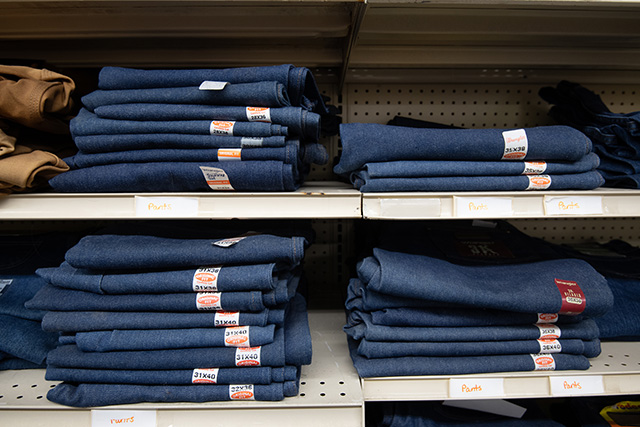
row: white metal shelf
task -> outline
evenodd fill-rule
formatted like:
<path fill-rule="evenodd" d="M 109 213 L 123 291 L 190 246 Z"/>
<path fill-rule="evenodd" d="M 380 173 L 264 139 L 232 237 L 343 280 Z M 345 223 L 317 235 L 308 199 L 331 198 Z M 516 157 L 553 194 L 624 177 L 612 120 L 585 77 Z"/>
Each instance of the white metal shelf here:
<path fill-rule="evenodd" d="M 248 401 L 193 403 L 119 405 L 92 409 L 103 410 L 156 410 L 158 427 L 168 426 L 223 425 L 233 425 L 241 420 L 243 425 L 324 426 L 330 424 L 336 426 L 362 426 L 363 400 L 359 380 L 348 354 L 345 336 L 341 329 L 344 322 L 344 313 L 336 311 L 310 311 L 309 316 L 313 345 L 313 364 L 303 367 L 299 395 L 279 402 L 252 402 Z M 46 401 L 46 392 L 57 383 L 43 380 L 44 370 L 6 371 L 0 373 L 0 425 L 59 426 L 90 426 L 91 410 L 67 407 Z"/>

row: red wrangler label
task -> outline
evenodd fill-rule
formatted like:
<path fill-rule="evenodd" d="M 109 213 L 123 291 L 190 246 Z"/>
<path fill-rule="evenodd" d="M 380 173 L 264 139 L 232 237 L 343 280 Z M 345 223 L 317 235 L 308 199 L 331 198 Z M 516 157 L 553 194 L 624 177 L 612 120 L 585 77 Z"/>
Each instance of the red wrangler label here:
<path fill-rule="evenodd" d="M 560 293 L 562 300 L 561 308 L 558 314 L 573 315 L 578 315 L 584 311 L 586 304 L 586 299 L 583 292 L 577 282 L 557 279 L 554 279 L 556 285 Z"/>

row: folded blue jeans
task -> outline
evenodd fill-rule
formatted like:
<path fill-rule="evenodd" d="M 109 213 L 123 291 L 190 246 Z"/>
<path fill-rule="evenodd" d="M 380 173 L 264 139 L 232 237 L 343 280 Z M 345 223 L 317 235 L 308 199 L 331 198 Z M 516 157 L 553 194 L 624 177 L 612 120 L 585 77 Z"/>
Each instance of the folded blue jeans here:
<path fill-rule="evenodd" d="M 514 191 L 537 190 L 589 190 L 601 187 L 606 182 L 598 171 L 590 171 L 581 173 L 558 175 L 538 175 L 526 176 L 522 175 L 506 176 L 449 176 L 394 178 L 371 178 L 360 172 L 356 172 L 351 175 L 351 180 L 355 188 L 364 193 L 375 192 L 400 192 L 409 191 L 442 192 L 487 191 Z"/>
<path fill-rule="evenodd" d="M 42 364 L 45 360 L 49 351 L 55 348 L 57 343 L 58 338 L 57 334 L 43 331 L 40 321 L 35 321 L 7 315 L 0 314 L 0 351 L 20 359 L 28 361 L 35 364 Z"/>
<path fill-rule="evenodd" d="M 107 105 L 137 103 L 195 104 L 214 105 L 270 107 L 283 107 L 291 105 L 285 86 L 274 81 L 262 81 L 253 83 L 228 84 L 223 90 L 200 90 L 198 86 L 152 88 L 146 89 L 110 90 L 96 90 L 82 97 L 82 103 L 90 111 L 94 111 L 96 107 Z"/>
<path fill-rule="evenodd" d="M 216 371 L 212 372 L 209 367 L 195 370 L 148 370 L 138 371 L 60 368 L 49 364 L 44 378 L 49 381 L 66 381 L 76 383 L 131 384 L 146 385 L 231 384 L 268 384 L 276 382 L 292 381 L 296 380 L 298 368 L 293 366 L 275 367 L 220 368 Z"/>
<path fill-rule="evenodd" d="M 564 259 L 509 265 L 467 266 L 453 264 L 446 261 L 430 257 L 383 250 L 375 247 L 372 257 L 365 258 L 358 266 L 358 274 L 367 287 L 378 292 L 408 298 L 424 299 L 484 308 L 490 308 L 510 311 L 538 313 L 580 314 L 596 317 L 610 310 L 613 304 L 613 296 L 605 278 L 584 261 L 576 259 Z M 573 300 L 572 294 L 576 291 L 583 296 Z"/>
<path fill-rule="evenodd" d="M 117 164 L 98 166 L 68 171 L 52 178 L 49 183 L 54 190 L 60 192 L 180 192 L 227 191 L 293 191 L 300 186 L 300 178 L 296 172 L 293 165 L 275 161 L 248 161 L 246 162 L 200 162 L 196 163 L 172 162 Z"/>
<path fill-rule="evenodd" d="M 284 264 L 297 265 L 303 258 L 307 240 L 302 237 L 283 237 L 267 234 L 248 235 L 230 239 L 220 238 L 191 239 L 169 238 L 140 235 L 103 234 L 86 236 L 66 252 L 66 260 L 72 267 L 99 270 L 139 269 L 137 270 L 165 269 L 177 267 L 199 267 L 203 265 L 235 265 L 280 262 Z"/>
<path fill-rule="evenodd" d="M 363 167 L 366 163 L 402 160 L 485 160 L 500 161 L 508 150 L 503 133 L 505 129 L 434 129 L 412 128 L 373 124 L 352 123 L 340 125 L 340 133 L 343 149 L 339 162 L 333 169 L 338 175 L 346 175 Z M 517 160 L 537 160 L 571 162 L 578 160 L 592 151 L 591 141 L 582 132 L 566 126 L 544 126 L 524 129 L 528 143 L 527 154 Z"/>
<path fill-rule="evenodd" d="M 615 340 L 621 339 L 626 340 L 637 340 L 640 335 L 640 323 L 638 319 L 640 315 L 640 280 L 634 279 L 629 279 L 607 276 L 608 282 L 614 297 L 614 301 L 613 308 L 602 316 L 598 318 L 594 319 L 600 330 L 600 335 L 602 339 Z"/>
<path fill-rule="evenodd" d="M 313 142 L 318 141 L 320 134 L 320 115 L 298 107 L 288 107 L 274 108 L 250 107 L 225 106 L 158 104 L 122 104 L 120 105 L 109 105 L 98 107 L 94 111 L 97 116 L 104 119 L 125 120 L 157 121 L 196 120 L 257 121 L 279 124 L 287 127 L 291 135 L 296 135 Z"/>
<path fill-rule="evenodd" d="M 0 371 L 13 370 L 39 369 L 44 369 L 46 366 L 43 364 L 37 364 L 18 358 L 7 358 L 0 360 Z"/>

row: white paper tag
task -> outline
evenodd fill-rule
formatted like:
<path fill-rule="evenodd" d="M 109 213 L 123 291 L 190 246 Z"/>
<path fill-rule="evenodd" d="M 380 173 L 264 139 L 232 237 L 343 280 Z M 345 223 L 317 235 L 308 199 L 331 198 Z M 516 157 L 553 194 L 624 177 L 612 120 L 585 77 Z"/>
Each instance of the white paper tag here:
<path fill-rule="evenodd" d="M 235 149 L 230 149 L 220 148 L 217 152 L 217 157 L 219 162 L 226 161 L 242 161 L 242 149 L 239 148 Z"/>
<path fill-rule="evenodd" d="M 238 348 L 237 347 L 235 357 L 235 365 L 239 367 L 252 366 L 261 366 L 261 347 L 260 346 L 256 347 Z"/>
<path fill-rule="evenodd" d="M 552 396 L 570 396 L 579 395 L 604 394 L 604 390 L 603 377 L 599 375 L 595 375 L 591 376 L 553 376 L 549 377 Z"/>
<path fill-rule="evenodd" d="M 534 371 L 548 371 L 555 370 L 556 365 L 555 360 L 552 355 L 548 354 L 530 354 L 533 360 L 534 364 Z"/>
<path fill-rule="evenodd" d="M 528 150 L 528 138 L 524 129 L 516 129 L 509 131 L 504 131 L 502 134 L 504 142 L 504 150 L 502 160 L 521 160 L 526 157 Z"/>
<path fill-rule="evenodd" d="M 525 190 L 529 191 L 534 190 L 547 190 L 550 186 L 552 181 L 550 175 L 527 175 L 529 182 L 528 186 Z"/>
<path fill-rule="evenodd" d="M 250 326 L 238 326 L 236 327 L 229 327 L 225 328 L 225 339 L 224 337 L 225 346 L 230 347 L 251 347 L 250 342 Z"/>
<path fill-rule="evenodd" d="M 247 236 L 242 236 L 240 237 L 228 238 L 220 240 L 213 242 L 213 245 L 226 248 L 234 245 L 246 238 Z"/>
<path fill-rule="evenodd" d="M 558 353 L 562 351 L 562 347 L 560 342 L 555 339 L 547 339 L 545 340 L 538 340 L 539 346 L 540 346 L 539 353 L 541 354 Z"/>
<path fill-rule="evenodd" d="M 538 324 L 552 324 L 557 322 L 559 318 L 559 315 L 555 313 L 539 313 L 537 314 L 538 320 L 535 322 Z"/>
<path fill-rule="evenodd" d="M 547 163 L 543 161 L 539 161 L 537 162 L 524 162 L 525 167 L 524 168 L 523 175 L 535 175 L 542 174 L 546 171 L 547 167 Z"/>
<path fill-rule="evenodd" d="M 271 122 L 270 108 L 258 107 L 246 107 L 246 112 L 247 120 L 251 122 L 252 121 Z"/>
<path fill-rule="evenodd" d="M 233 130 L 236 122 L 230 121 L 212 121 L 210 125 L 210 135 L 222 135 L 233 136 Z"/>
<path fill-rule="evenodd" d="M 203 81 L 199 87 L 199 90 L 221 90 L 225 88 L 229 83 L 230 82 L 212 81 Z"/>
<path fill-rule="evenodd" d="M 545 210 L 547 215 L 594 215 L 603 214 L 602 196 L 569 196 L 563 197 L 549 196 L 545 196 Z"/>
<path fill-rule="evenodd" d="M 501 378 L 481 378 L 455 379 L 453 378 L 449 380 L 449 397 L 452 398 L 488 397 L 501 397 L 505 395 L 504 388 L 504 380 Z"/>
<path fill-rule="evenodd" d="M 217 282 L 222 266 L 214 266 L 212 267 L 202 267 L 197 269 L 194 274 L 192 282 L 192 288 L 194 292 L 218 291 L 218 287 Z"/>
<path fill-rule="evenodd" d="M 136 216 L 141 217 L 194 217 L 198 216 L 199 204 L 199 198 L 169 197 L 151 197 L 135 196 L 135 204 Z"/>
<path fill-rule="evenodd" d="M 235 190 L 231 184 L 228 176 L 224 170 L 219 168 L 200 166 L 200 168 L 207 183 L 210 188 L 214 190 Z"/>
<path fill-rule="evenodd" d="M 205 369 L 194 369 L 192 375 L 192 384 L 217 384 L 218 374 L 219 368 L 209 368 Z"/>
<path fill-rule="evenodd" d="M 263 145 L 264 140 L 263 138 L 255 137 L 242 137 L 241 140 L 241 146 L 244 147 L 262 147 Z"/>
<path fill-rule="evenodd" d="M 2 293 L 4 291 L 5 287 L 9 286 L 13 281 L 13 279 L 0 279 L 0 293 Z"/>
<path fill-rule="evenodd" d="M 91 410 L 91 427 L 112 427 L 115 425 L 123 425 L 135 427 L 156 427 L 156 420 L 157 416 L 156 411 L 148 410 Z"/>
<path fill-rule="evenodd" d="M 513 214 L 512 198 L 504 197 L 462 197 L 454 196 L 454 201 L 455 215 L 459 217 L 480 217 L 509 216 Z"/>
<path fill-rule="evenodd" d="M 235 326 L 239 325 L 239 318 L 240 312 L 222 311 L 217 311 L 214 316 L 214 327 L 220 327 Z"/>
<path fill-rule="evenodd" d="M 196 306 L 197 310 L 221 310 L 221 292 L 200 292 L 196 294 Z"/>
<path fill-rule="evenodd" d="M 230 400 L 255 400 L 254 386 L 255 385 L 251 384 L 246 385 L 229 385 L 229 396 Z"/>
<path fill-rule="evenodd" d="M 557 339 L 561 337 L 561 329 L 557 325 L 549 324 L 536 324 L 540 332 L 540 335 L 538 339 L 546 340 L 547 339 Z"/>

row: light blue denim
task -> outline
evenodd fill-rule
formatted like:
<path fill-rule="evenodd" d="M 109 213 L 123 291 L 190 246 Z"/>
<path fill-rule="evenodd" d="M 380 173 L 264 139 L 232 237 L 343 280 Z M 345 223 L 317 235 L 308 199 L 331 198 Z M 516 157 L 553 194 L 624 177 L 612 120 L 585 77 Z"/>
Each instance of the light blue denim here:
<path fill-rule="evenodd" d="M 502 136 L 503 129 L 433 129 L 411 128 L 374 124 L 351 123 L 340 125 L 340 134 L 343 148 L 339 162 L 334 168 L 334 172 L 340 175 L 346 175 L 363 167 L 366 163 L 402 160 L 501 160 L 504 153 L 504 140 Z M 581 132 L 566 126 L 545 126 L 525 129 L 528 140 L 528 151 L 524 161 L 534 160 L 572 162 L 578 160 L 592 151 L 591 141 Z"/>
<path fill-rule="evenodd" d="M 263 81 L 254 83 L 229 84 L 223 90 L 200 90 L 198 86 L 182 87 L 169 87 L 145 89 L 113 90 L 96 90 L 82 97 L 81 102 L 89 111 L 94 111 L 96 107 L 107 105 L 137 103 L 195 104 L 212 105 L 245 106 L 249 105 L 261 107 L 283 107 L 291 105 L 286 89 L 282 84 L 272 81 Z"/>
<path fill-rule="evenodd" d="M 184 104 L 180 105 L 170 104 L 122 104 L 102 106 L 95 109 L 95 114 L 99 117 L 106 119 L 152 121 L 205 120 L 247 121 L 247 107 L 194 105 Z M 269 112 L 271 123 L 282 125 L 287 127 L 291 135 L 295 135 L 311 142 L 317 142 L 320 136 L 320 115 L 298 107 L 282 107 L 280 108 L 271 108 Z"/>

